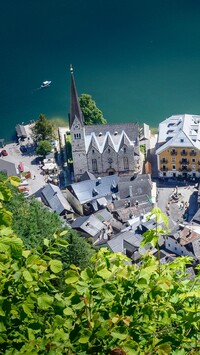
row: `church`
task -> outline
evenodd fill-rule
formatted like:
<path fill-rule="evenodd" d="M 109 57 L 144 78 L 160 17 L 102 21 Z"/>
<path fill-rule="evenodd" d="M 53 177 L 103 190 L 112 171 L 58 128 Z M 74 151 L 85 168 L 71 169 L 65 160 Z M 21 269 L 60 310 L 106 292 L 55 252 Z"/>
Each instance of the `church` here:
<path fill-rule="evenodd" d="M 75 181 L 78 181 L 82 174 L 86 171 L 93 173 L 96 177 L 100 177 L 113 174 L 134 176 L 138 174 L 140 170 L 139 128 L 138 123 L 105 124 L 93 125 L 84 125 L 84 118 L 80 106 L 72 66 L 70 69 L 71 80 L 70 85 L 70 106 L 69 125 L 71 136 L 72 153 L 73 161 L 74 177 Z"/>

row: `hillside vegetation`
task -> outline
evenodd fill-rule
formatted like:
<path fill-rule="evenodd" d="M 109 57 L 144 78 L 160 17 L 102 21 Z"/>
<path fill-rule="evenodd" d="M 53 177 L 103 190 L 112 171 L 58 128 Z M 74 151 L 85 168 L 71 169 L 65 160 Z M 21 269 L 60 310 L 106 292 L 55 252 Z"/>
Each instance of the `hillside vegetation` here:
<path fill-rule="evenodd" d="M 16 185 L 17 181 L 11 179 L 0 183 L 0 196 L 1 200 L 0 213 L 0 353 L 8 355 L 29 354 L 66 354 L 70 355 L 105 354 L 142 354 L 146 355 L 155 354 L 163 355 L 168 354 L 200 354 L 200 273 L 192 280 L 186 277 L 186 266 L 192 262 L 189 257 L 181 257 L 166 265 L 162 265 L 154 257 L 147 255 L 143 258 L 140 266 L 132 265 L 130 260 L 122 254 L 112 253 L 103 248 L 93 255 L 90 264 L 84 270 L 73 264 L 63 271 L 63 262 L 61 256 L 61 250 L 68 251 L 69 243 L 65 238 L 69 231 L 55 232 L 51 238 L 44 238 L 41 246 L 27 249 L 20 238 L 12 231 L 12 213 L 5 208 L 5 204 L 12 200 L 10 183 Z M 155 233 L 146 237 L 155 242 Z"/>

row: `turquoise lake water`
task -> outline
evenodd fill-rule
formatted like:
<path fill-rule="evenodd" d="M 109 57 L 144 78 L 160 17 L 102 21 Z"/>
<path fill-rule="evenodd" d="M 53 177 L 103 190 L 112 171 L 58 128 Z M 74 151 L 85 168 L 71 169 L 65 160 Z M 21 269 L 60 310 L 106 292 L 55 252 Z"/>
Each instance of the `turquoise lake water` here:
<path fill-rule="evenodd" d="M 0 41 L 1 45 L 0 66 L 0 110 L 1 130 L 0 137 L 10 141 L 16 124 L 36 119 L 43 112 L 48 118 L 61 117 L 67 121 L 69 109 L 69 65 L 73 64 L 78 93 L 90 93 L 109 122 L 137 121 L 140 123 L 145 122 L 154 127 L 158 126 L 159 122 L 172 114 L 187 113 L 200 114 L 200 1 L 196 0 L 137 0 L 84 0 L 21 0 L 17 1 L 7 0 L 1 3 L 0 24 Z M 52 80 L 52 86 L 43 90 L 38 90 L 43 80 Z"/>

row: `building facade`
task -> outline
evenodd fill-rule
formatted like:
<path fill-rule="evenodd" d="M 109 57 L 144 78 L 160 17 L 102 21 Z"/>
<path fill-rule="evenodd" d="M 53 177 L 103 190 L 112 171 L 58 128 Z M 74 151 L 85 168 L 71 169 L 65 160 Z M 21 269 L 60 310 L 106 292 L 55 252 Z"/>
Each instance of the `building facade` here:
<path fill-rule="evenodd" d="M 158 137 L 158 147 L 156 151 L 157 158 L 158 174 L 159 177 L 168 178 L 176 177 L 177 178 L 196 178 L 200 177 L 200 116 L 185 114 L 183 115 L 178 115 L 172 116 L 160 123 Z"/>
<path fill-rule="evenodd" d="M 77 181 L 86 170 L 92 173 L 97 177 L 115 174 L 121 174 L 132 175 L 137 174 L 140 170 L 140 160 L 139 137 L 139 128 L 137 123 L 133 123 L 97 125 L 92 125 L 88 126 L 84 124 L 84 118 L 80 106 L 73 73 L 73 69 L 71 67 L 71 84 L 70 113 L 69 126 L 70 126 L 72 150 L 74 173 L 75 180 Z"/>

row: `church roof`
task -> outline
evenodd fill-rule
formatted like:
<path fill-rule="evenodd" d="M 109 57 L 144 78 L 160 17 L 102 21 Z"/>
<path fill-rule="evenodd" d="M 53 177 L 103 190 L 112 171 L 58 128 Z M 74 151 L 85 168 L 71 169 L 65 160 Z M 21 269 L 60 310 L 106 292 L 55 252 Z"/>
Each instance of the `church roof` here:
<path fill-rule="evenodd" d="M 70 69 L 71 74 L 70 93 L 71 97 L 70 98 L 70 123 L 69 121 L 70 129 L 76 117 L 77 118 L 80 122 L 82 126 L 83 124 L 83 115 L 80 107 L 79 100 L 76 88 L 73 71 L 72 65 Z"/>
<path fill-rule="evenodd" d="M 111 147 L 114 151 L 118 152 L 125 144 L 128 146 L 132 145 L 132 146 L 136 143 L 137 145 L 137 140 L 133 142 L 129 140 L 127 133 L 123 130 L 120 132 L 115 131 L 113 135 L 112 133 L 112 129 L 110 133 L 110 131 L 108 131 L 103 135 L 101 131 L 100 130 L 97 136 L 96 132 L 92 132 L 91 134 L 85 135 L 85 140 L 86 152 L 88 152 L 92 147 L 96 148 L 101 154 L 107 147 Z M 107 127 L 109 128 L 108 124 Z"/>
<path fill-rule="evenodd" d="M 113 124 L 93 125 L 89 125 L 85 126 L 85 134 L 87 135 L 91 135 L 91 133 L 96 133 L 94 134 L 98 137 L 101 133 L 101 137 L 105 136 L 108 131 L 112 137 L 114 141 L 118 141 L 119 137 L 120 134 L 124 131 L 127 135 L 129 139 L 133 142 L 137 140 L 139 131 L 138 123 L 130 122 L 131 123 L 126 123 L 116 124 L 118 123 Z"/>

